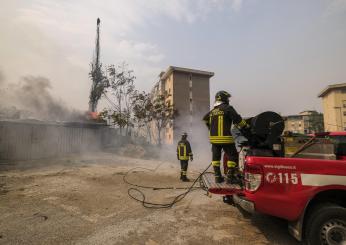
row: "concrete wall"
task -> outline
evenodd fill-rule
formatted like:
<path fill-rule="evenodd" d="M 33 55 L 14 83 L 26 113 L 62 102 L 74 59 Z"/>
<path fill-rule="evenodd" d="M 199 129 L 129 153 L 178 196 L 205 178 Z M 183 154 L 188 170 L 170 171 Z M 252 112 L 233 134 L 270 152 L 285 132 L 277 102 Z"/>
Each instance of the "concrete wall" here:
<path fill-rule="evenodd" d="M 178 117 L 174 121 L 173 138 L 174 142 L 179 141 L 181 132 L 184 131 L 194 134 L 196 133 L 200 134 L 200 128 L 205 126 L 203 125 L 202 118 L 210 109 L 210 98 L 209 77 L 196 74 L 191 74 L 174 71 L 173 74 L 174 83 L 173 88 L 173 98 L 174 106 L 178 111 Z M 192 82 L 192 114 L 191 116 L 190 109 L 190 77 Z M 192 121 L 190 120 L 192 115 Z"/>
<path fill-rule="evenodd" d="M 190 90 L 189 88 L 190 74 L 186 73 L 179 72 L 173 71 L 173 79 L 174 83 L 173 88 L 173 96 L 174 108 L 177 110 L 178 114 L 174 121 L 173 135 L 172 139 L 172 143 L 176 142 L 180 138 L 179 136 L 182 131 L 189 131 L 189 120 L 190 116 L 189 103 L 189 96 Z"/>
<path fill-rule="evenodd" d="M 191 132 L 190 141 L 194 149 L 203 149 L 203 151 L 210 148 L 208 137 L 208 131 L 204 121 L 202 119 L 204 115 L 210 111 L 210 98 L 209 77 L 197 75 L 192 75 L 192 84 L 193 106 L 193 118 Z M 204 158 L 200 155 L 201 159 Z M 208 154 L 209 152 L 205 153 Z"/>
<path fill-rule="evenodd" d="M 203 116 L 210 110 L 210 95 L 209 78 L 205 76 L 195 75 L 193 75 L 192 77 L 193 87 L 192 85 L 193 101 L 193 109 L 194 117 L 201 121 Z"/>
<path fill-rule="evenodd" d="M 119 136 L 116 129 L 112 129 L 100 124 L 78 123 L 52 123 L 32 122 L 10 121 L 0 121 L 0 160 L 26 160 L 52 157 L 65 155 L 65 154 L 89 151 L 95 151 L 108 146 L 116 146 L 123 142 L 125 137 Z"/>
<path fill-rule="evenodd" d="M 323 108 L 324 116 L 324 123 L 325 131 L 344 131 L 346 128 L 346 95 L 345 90 L 339 89 L 335 89 L 325 95 L 322 99 Z"/>

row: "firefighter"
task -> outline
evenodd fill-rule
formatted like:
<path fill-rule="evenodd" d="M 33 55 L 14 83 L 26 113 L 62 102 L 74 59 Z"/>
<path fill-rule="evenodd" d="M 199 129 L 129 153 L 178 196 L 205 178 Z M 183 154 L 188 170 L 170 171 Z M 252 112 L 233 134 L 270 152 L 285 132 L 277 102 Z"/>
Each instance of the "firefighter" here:
<path fill-rule="evenodd" d="M 233 107 L 229 105 L 229 99 L 231 96 L 228 92 L 224 91 L 220 91 L 216 93 L 215 100 L 214 108 L 204 116 L 203 120 L 204 120 L 209 130 L 209 139 L 212 146 L 212 165 L 214 169 L 215 177 L 215 182 L 220 183 L 224 181 L 224 179 L 221 173 L 220 168 L 221 153 L 222 149 L 228 157 L 227 164 L 228 171 L 227 172 L 227 182 L 231 184 L 238 184 L 239 180 L 237 176 L 238 157 L 238 153 L 235 146 L 234 140 L 232 136 L 231 131 L 232 124 L 239 128 L 247 127 L 248 126 L 245 120 L 237 113 Z"/>
<path fill-rule="evenodd" d="M 177 157 L 181 164 L 181 171 L 180 180 L 184 182 L 188 182 L 191 181 L 187 178 L 187 174 L 188 162 L 189 160 L 193 161 L 193 155 L 189 141 L 187 139 L 188 134 L 184 132 L 180 141 L 178 142 L 177 147 Z"/>

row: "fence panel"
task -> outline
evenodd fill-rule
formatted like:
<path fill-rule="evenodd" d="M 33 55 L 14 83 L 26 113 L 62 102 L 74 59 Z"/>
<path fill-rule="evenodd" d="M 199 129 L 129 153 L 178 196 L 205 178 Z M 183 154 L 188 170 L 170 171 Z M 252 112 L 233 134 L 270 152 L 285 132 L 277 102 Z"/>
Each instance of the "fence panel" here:
<path fill-rule="evenodd" d="M 0 160 L 25 160 L 54 157 L 70 153 L 101 150 L 104 147 L 115 147 L 119 146 L 123 143 L 129 140 L 125 137 L 119 135 L 117 129 L 109 128 L 103 124 L 81 123 L 52 123 L 34 122 L 12 121 L 0 121 Z"/>

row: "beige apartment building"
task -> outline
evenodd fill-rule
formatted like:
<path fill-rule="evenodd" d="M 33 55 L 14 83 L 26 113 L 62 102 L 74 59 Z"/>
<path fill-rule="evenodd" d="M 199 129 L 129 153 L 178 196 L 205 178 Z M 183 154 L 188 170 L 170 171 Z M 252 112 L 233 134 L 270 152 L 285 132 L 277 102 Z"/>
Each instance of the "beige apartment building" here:
<path fill-rule="evenodd" d="M 324 114 L 324 123 L 325 131 L 346 131 L 346 83 L 342 83 L 340 84 L 336 84 L 327 86 L 323 91 L 321 91 L 318 97 L 322 98 L 322 102 Z"/>
<path fill-rule="evenodd" d="M 152 95 L 167 93 L 171 95 L 168 99 L 178 113 L 171 125 L 167 126 L 161 136 L 162 140 L 162 143 L 169 144 L 175 144 L 180 138 L 182 132 L 186 132 L 191 135 L 196 135 L 205 134 L 205 125 L 203 125 L 202 117 L 210 110 L 210 85 L 209 87 L 210 78 L 215 74 L 212 72 L 173 66 L 169 66 L 167 70 L 160 73 L 159 80 L 155 85 L 152 91 Z M 153 138 L 157 138 L 157 135 L 153 131 Z M 189 137 L 193 141 L 197 137 Z"/>
<path fill-rule="evenodd" d="M 297 115 L 291 115 L 284 117 L 285 121 L 285 127 L 284 131 L 288 131 L 294 133 L 299 133 L 303 134 L 304 133 L 303 126 L 303 121 L 301 116 Z"/>
<path fill-rule="evenodd" d="M 305 134 L 310 134 L 324 131 L 323 122 L 323 114 L 316 111 L 311 110 L 307 110 L 302 112 L 297 115 L 292 115 L 284 117 L 285 121 L 285 131 L 289 131 L 294 133 Z"/>

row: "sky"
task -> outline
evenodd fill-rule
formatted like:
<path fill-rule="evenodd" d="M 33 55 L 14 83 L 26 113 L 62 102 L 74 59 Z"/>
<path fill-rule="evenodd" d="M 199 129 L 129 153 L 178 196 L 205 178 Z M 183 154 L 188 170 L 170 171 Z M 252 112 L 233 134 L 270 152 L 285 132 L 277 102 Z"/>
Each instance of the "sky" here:
<path fill-rule="evenodd" d="M 251 116 L 270 109 L 285 115 L 296 114 L 304 110 L 322 110 L 321 101 L 316 95 L 329 84 L 346 82 L 346 0 L 163 0 L 14 0 L 10 1 L 0 0 L 0 72 L 7 82 L 15 83 L 23 76 L 42 76 L 51 80 L 51 93 L 73 109 L 87 110 L 89 92 L 91 84 L 88 74 L 95 44 L 96 26 L 96 18 L 101 18 L 101 60 L 104 65 L 119 64 L 125 61 L 136 74 L 136 87 L 140 90 L 149 91 L 158 79 L 158 74 L 170 65 L 199 69 L 215 72 L 215 76 L 211 80 L 211 101 L 218 90 L 226 90 L 232 94 L 231 103 L 242 116 Z M 99 110 L 105 104 L 101 103 Z"/>

